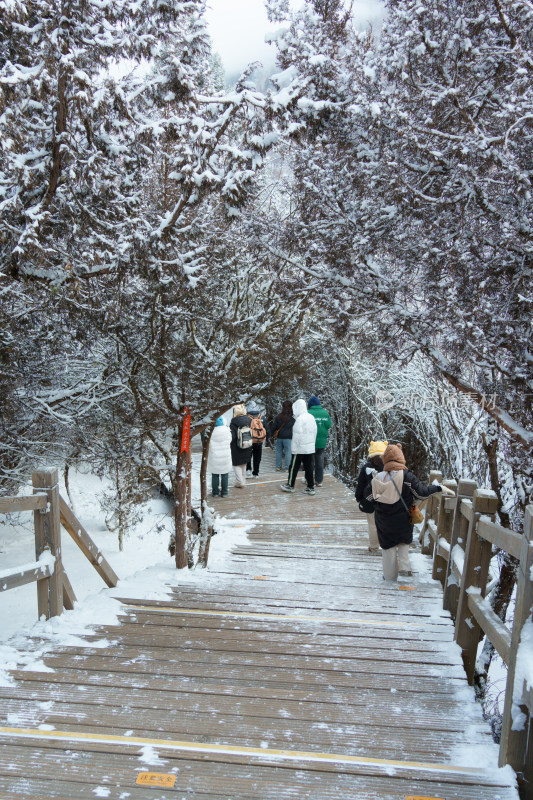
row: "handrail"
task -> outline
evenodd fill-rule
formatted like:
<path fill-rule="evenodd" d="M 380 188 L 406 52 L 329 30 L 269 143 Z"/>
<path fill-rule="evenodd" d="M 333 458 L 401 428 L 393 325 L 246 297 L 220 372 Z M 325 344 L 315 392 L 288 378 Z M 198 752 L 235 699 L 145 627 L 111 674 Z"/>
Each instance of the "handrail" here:
<path fill-rule="evenodd" d="M 500 766 L 510 764 L 519 775 L 525 775 L 533 761 L 533 743 L 528 733 L 533 717 L 533 687 L 528 686 L 521 673 L 516 678 L 524 685 L 515 685 L 517 655 L 524 625 L 533 618 L 533 506 L 528 506 L 525 511 L 523 535 L 503 527 L 494 520 L 497 510 L 497 497 L 494 492 L 479 489 L 473 481 L 460 480 L 458 484 L 455 499 L 435 494 L 433 504 L 429 506 L 421 539 L 423 550 L 433 556 L 433 577 L 440 580 L 443 586 L 443 605 L 452 615 L 455 621 L 455 638 L 462 650 L 463 661 L 469 682 L 473 683 L 477 650 L 481 636 L 485 634 L 508 667 L 500 748 Z M 505 625 L 492 609 L 485 597 L 493 545 L 510 554 L 519 562 L 515 612 L 512 629 Z M 524 797 L 533 800 L 533 789 L 530 781 Z"/>
<path fill-rule="evenodd" d="M 12 567 L 0 573 L 0 592 L 33 582 L 37 582 L 38 612 L 39 619 L 44 615 L 46 619 L 61 614 L 64 609 L 71 610 L 77 600 L 62 563 L 60 526 L 64 527 L 109 587 L 115 587 L 119 581 L 117 576 L 99 549 L 60 495 L 58 488 L 58 472 L 54 469 L 37 471 L 31 475 L 35 493 L 30 496 L 0 497 L 0 513 L 34 511 L 34 525 L 36 561 L 19 567 Z"/>
<path fill-rule="evenodd" d="M 41 510 L 45 510 L 48 503 L 48 496 L 44 493 L 37 493 L 33 495 L 21 497 L 16 496 L 12 497 L 0 497 L 0 513 L 6 513 Z"/>
<path fill-rule="evenodd" d="M 51 577 L 53 573 L 56 559 L 46 550 L 37 561 L 18 567 L 0 571 L 0 591 L 6 591 L 33 582 Z"/>

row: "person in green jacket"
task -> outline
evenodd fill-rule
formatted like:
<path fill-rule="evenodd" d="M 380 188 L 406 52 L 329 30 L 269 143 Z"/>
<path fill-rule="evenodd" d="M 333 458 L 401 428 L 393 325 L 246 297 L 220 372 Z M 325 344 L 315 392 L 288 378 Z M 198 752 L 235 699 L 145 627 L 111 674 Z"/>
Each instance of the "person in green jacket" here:
<path fill-rule="evenodd" d="M 324 458 L 328 435 L 328 432 L 332 424 L 329 414 L 320 404 L 319 398 L 314 395 L 308 400 L 308 411 L 314 417 L 317 424 L 317 433 L 315 446 L 314 463 L 314 471 L 315 487 L 321 487 L 323 482 L 324 468 Z"/>

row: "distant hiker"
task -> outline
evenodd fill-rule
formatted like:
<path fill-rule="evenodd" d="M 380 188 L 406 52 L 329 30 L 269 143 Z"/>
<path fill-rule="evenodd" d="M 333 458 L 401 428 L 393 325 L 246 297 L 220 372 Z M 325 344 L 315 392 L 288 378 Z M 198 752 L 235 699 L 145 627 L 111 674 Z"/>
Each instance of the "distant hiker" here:
<path fill-rule="evenodd" d="M 384 467 L 382 457 L 388 444 L 388 441 L 371 441 L 369 447 L 367 461 L 361 468 L 358 478 L 355 493 L 355 498 L 359 505 L 360 510 L 366 514 L 369 532 L 369 552 L 374 554 L 379 554 L 379 544 L 374 515 L 374 500 L 368 499 L 372 494 L 372 478 L 382 471 Z"/>
<path fill-rule="evenodd" d="M 258 477 L 259 473 L 259 468 L 262 456 L 262 448 L 267 434 L 260 409 L 254 407 L 248 409 L 248 414 L 251 419 L 252 445 L 251 462 L 249 461 L 247 467 L 251 469 L 253 477 Z"/>
<path fill-rule="evenodd" d="M 411 524 L 409 511 L 416 500 L 420 500 L 440 491 L 452 495 L 452 491 L 438 484 L 424 486 L 414 474 L 406 469 L 406 462 L 400 445 L 389 444 L 382 455 L 384 470 L 372 479 L 372 497 L 375 502 L 375 520 L 378 536 L 379 544 L 383 551 L 383 579 L 388 580 L 396 580 L 398 576 L 412 576 L 409 558 L 409 546 L 413 538 L 413 525 Z"/>
<path fill-rule="evenodd" d="M 274 417 L 271 426 L 271 434 L 274 438 L 276 443 L 276 471 L 283 471 L 283 457 L 285 462 L 285 469 L 288 470 L 291 462 L 291 447 L 294 422 L 293 409 L 291 401 L 283 401 L 280 413 Z"/>
<path fill-rule="evenodd" d="M 228 485 L 229 473 L 232 467 L 232 461 L 231 448 L 232 434 L 229 428 L 225 423 L 223 417 L 219 417 L 216 422 L 210 439 L 207 466 L 207 470 L 211 473 L 212 489 L 212 496 L 219 496 L 219 484 L 220 486 L 220 496 L 225 497 L 228 493 Z"/>
<path fill-rule="evenodd" d="M 316 487 L 321 488 L 323 483 L 325 450 L 327 444 L 328 432 L 332 425 L 331 419 L 329 414 L 321 405 L 318 397 L 312 395 L 307 404 L 309 413 L 314 417 L 317 425 L 317 432 L 313 462 L 314 478 Z"/>
<path fill-rule="evenodd" d="M 310 495 L 315 495 L 312 461 L 315 448 L 317 425 L 315 419 L 306 409 L 306 403 L 302 398 L 294 402 L 293 413 L 295 419 L 291 444 L 292 456 L 288 476 L 288 482 L 280 486 L 283 491 L 293 493 L 296 479 L 300 466 L 303 462 L 307 486 L 303 493 Z"/>
<path fill-rule="evenodd" d="M 251 418 L 247 415 L 245 406 L 242 404 L 237 404 L 233 409 L 233 417 L 230 424 L 230 429 L 232 437 L 231 446 L 231 450 L 232 462 L 236 478 L 235 486 L 239 488 L 244 488 L 246 479 L 246 466 L 250 459 L 252 445 Z"/>

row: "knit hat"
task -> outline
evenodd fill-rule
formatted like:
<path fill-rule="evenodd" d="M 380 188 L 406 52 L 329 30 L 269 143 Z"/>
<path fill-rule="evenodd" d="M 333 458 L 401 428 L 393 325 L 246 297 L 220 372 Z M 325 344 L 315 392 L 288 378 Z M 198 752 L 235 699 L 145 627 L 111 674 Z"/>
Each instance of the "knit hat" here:
<path fill-rule="evenodd" d="M 368 452 L 368 458 L 372 458 L 374 456 L 382 456 L 385 451 L 387 447 L 388 443 L 387 441 L 371 441 Z"/>
<path fill-rule="evenodd" d="M 313 406 L 320 406 L 320 402 L 318 398 L 314 395 L 312 395 L 309 400 L 307 404 L 308 409 Z"/>
<path fill-rule="evenodd" d="M 218 418 L 215 424 L 215 427 L 222 426 L 224 425 L 224 420 L 222 416 Z"/>
<path fill-rule="evenodd" d="M 402 451 L 401 445 L 395 445 L 389 444 L 386 448 L 383 454 L 384 470 L 388 472 L 398 470 L 402 470 L 406 469 L 406 465 L 405 458 Z"/>
<path fill-rule="evenodd" d="M 246 408 L 244 404 L 238 404 L 234 406 L 233 411 L 233 417 L 241 416 L 246 415 Z"/>

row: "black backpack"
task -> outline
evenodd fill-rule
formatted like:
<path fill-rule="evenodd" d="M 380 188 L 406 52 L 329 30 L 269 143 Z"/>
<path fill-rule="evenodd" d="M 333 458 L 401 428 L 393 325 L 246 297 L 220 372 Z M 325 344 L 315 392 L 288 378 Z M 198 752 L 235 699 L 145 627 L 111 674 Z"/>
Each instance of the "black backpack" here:
<path fill-rule="evenodd" d="M 375 501 L 365 498 L 358 502 L 358 505 L 361 512 L 369 514 L 375 512 Z"/>
<path fill-rule="evenodd" d="M 358 506 L 360 510 L 364 513 L 369 514 L 374 513 L 375 509 L 375 501 L 363 495 L 363 498 L 358 502 Z M 370 495 L 372 491 L 371 486 L 371 479 L 367 483 L 364 488 L 364 492 Z M 374 469 L 372 472 L 372 477 L 377 474 L 377 470 Z"/>

